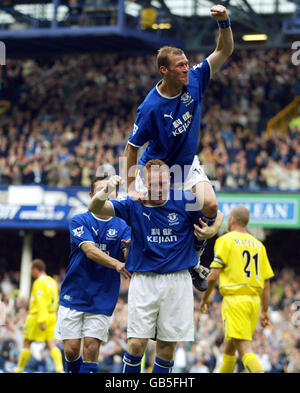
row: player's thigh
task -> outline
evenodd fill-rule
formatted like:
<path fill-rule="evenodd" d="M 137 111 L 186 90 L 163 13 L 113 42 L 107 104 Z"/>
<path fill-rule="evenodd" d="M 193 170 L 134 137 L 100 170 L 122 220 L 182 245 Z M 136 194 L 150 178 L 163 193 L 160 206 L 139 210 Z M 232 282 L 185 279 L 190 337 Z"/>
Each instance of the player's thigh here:
<path fill-rule="evenodd" d="M 100 314 L 84 313 L 82 331 L 82 335 L 85 339 L 87 337 L 96 339 L 102 341 L 106 342 L 108 339 L 108 332 L 112 317 L 106 315 Z"/>
<path fill-rule="evenodd" d="M 83 312 L 66 307 L 60 305 L 58 309 L 57 318 L 55 329 L 55 338 L 59 340 L 81 339 L 82 337 L 83 317 L 84 313 Z"/>
<path fill-rule="evenodd" d="M 128 294 L 128 321 L 127 334 L 128 338 L 155 338 L 156 324 L 159 308 L 160 299 L 159 288 L 159 275 L 152 273 L 134 273 L 131 279 Z"/>
<path fill-rule="evenodd" d="M 233 338 L 241 340 L 246 340 L 251 341 L 258 320 L 260 305 L 260 301 L 258 296 L 224 296 L 222 304 L 222 316 L 224 325 L 225 335 L 225 339 L 230 340 Z"/>
<path fill-rule="evenodd" d="M 162 341 L 168 342 L 183 341 L 194 341 L 194 303 L 193 286 L 191 276 L 187 269 L 179 272 L 161 275 L 161 287 L 163 289 L 160 294 L 160 306 L 157 321 L 157 338 Z"/>
<path fill-rule="evenodd" d="M 210 183 L 209 179 L 208 178 L 202 165 L 201 165 L 197 156 L 195 156 L 192 164 L 189 169 L 188 173 L 185 179 L 184 186 L 184 190 L 188 191 L 192 191 L 192 189 L 195 185 L 199 183 L 206 182 Z"/>

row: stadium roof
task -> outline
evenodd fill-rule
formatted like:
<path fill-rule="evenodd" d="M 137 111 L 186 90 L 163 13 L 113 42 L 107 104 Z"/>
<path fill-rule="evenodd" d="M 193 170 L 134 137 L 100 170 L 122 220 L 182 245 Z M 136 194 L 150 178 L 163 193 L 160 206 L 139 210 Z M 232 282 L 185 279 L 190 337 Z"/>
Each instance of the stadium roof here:
<path fill-rule="evenodd" d="M 236 47 L 240 46 L 243 34 L 262 33 L 268 37 L 267 46 L 285 46 L 289 32 L 284 26 L 293 26 L 286 23 L 300 7 L 300 0 L 163 0 L 1 0 L 0 5 L 0 36 L 7 46 L 7 50 L 12 52 L 22 50 L 24 38 L 30 40 L 30 49 L 39 51 L 45 49 L 49 51 L 61 50 L 65 53 L 68 49 L 105 50 L 121 50 L 125 48 L 133 50 L 140 50 L 159 47 L 165 44 L 177 45 L 192 50 L 210 49 L 215 46 L 214 35 L 217 30 L 216 22 L 210 17 L 210 9 L 212 5 L 218 3 L 223 4 L 229 9 L 234 28 Z M 142 11 L 150 8 L 155 11 L 155 23 L 151 24 L 146 28 L 142 28 L 141 17 Z M 106 20 L 108 13 L 114 22 Z M 294 41 L 293 37 L 288 37 L 289 42 Z"/>

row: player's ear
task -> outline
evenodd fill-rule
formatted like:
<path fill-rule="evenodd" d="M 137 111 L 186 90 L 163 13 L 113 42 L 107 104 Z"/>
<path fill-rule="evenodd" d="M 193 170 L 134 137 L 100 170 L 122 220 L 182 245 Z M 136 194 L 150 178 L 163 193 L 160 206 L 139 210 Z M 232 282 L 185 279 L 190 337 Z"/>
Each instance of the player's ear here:
<path fill-rule="evenodd" d="M 164 76 L 167 72 L 168 71 L 167 67 L 163 65 L 164 66 L 160 66 L 159 70 L 162 76 Z"/>

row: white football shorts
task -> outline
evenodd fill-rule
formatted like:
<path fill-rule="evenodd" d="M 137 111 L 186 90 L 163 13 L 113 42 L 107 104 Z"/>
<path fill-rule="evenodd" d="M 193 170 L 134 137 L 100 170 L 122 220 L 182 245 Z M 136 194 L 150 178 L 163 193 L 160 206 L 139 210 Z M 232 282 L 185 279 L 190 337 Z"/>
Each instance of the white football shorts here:
<path fill-rule="evenodd" d="M 182 187 L 182 183 L 183 182 L 176 182 L 176 173 L 175 176 L 175 182 L 173 186 L 174 189 L 182 189 L 183 186 L 183 191 L 191 191 L 194 185 L 201 182 L 210 182 L 201 165 L 199 161 L 198 156 L 194 156 L 194 159 L 192 164 L 188 170 L 188 173 L 184 183 Z M 136 178 L 135 184 L 135 188 L 137 192 L 147 192 L 147 188 L 144 186 L 142 178 L 139 172 Z M 181 173 L 180 176 L 181 178 Z"/>
<path fill-rule="evenodd" d="M 100 314 L 96 314 L 88 313 L 65 307 L 60 305 L 58 309 L 57 320 L 55 331 L 55 338 L 59 340 L 72 339 L 77 339 L 85 337 L 91 337 L 96 338 L 102 341 L 106 342 L 108 338 L 108 331 L 111 321 L 112 317 Z"/>
<path fill-rule="evenodd" d="M 194 320 L 193 316 L 194 304 L 192 279 L 188 270 L 181 270 L 183 271 L 165 274 L 158 274 L 150 272 L 133 274 L 130 283 L 128 295 L 128 323 L 127 334 L 128 338 L 156 338 L 162 341 L 176 342 L 179 341 L 194 341 Z"/>

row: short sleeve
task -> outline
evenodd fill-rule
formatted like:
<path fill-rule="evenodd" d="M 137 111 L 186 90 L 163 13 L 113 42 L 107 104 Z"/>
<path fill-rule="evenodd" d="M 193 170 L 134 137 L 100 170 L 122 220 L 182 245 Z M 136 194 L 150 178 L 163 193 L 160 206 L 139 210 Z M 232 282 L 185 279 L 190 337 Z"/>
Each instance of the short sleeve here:
<path fill-rule="evenodd" d="M 86 242 L 90 242 L 94 243 L 94 240 L 91 232 L 89 227 L 87 226 L 85 221 L 77 217 L 73 217 L 70 222 L 69 228 L 70 230 L 71 242 L 75 244 L 79 247 L 80 247 L 82 243 Z"/>
<path fill-rule="evenodd" d="M 153 138 L 151 134 L 151 127 L 149 127 L 148 122 L 140 110 L 138 110 L 137 116 L 134 124 L 130 134 L 128 142 L 132 145 L 138 147 L 140 147 Z"/>
<path fill-rule="evenodd" d="M 115 200 L 110 200 L 113 206 L 115 214 L 115 216 L 121 218 L 129 225 L 130 225 L 130 208 L 131 200 L 129 197 L 125 197 L 119 201 Z"/>
<path fill-rule="evenodd" d="M 206 59 L 201 63 L 196 65 L 192 68 L 190 72 L 194 75 L 194 77 L 198 80 L 199 84 L 200 95 L 203 96 L 207 88 L 209 80 L 210 80 L 211 76 L 211 70 L 210 66 L 209 61 L 210 60 Z"/>
<path fill-rule="evenodd" d="M 228 259 L 230 249 L 229 248 L 228 239 L 227 241 L 224 237 L 220 237 L 216 240 L 214 248 L 214 258 L 211 264 L 210 265 L 211 268 L 223 268 L 226 266 Z"/>

